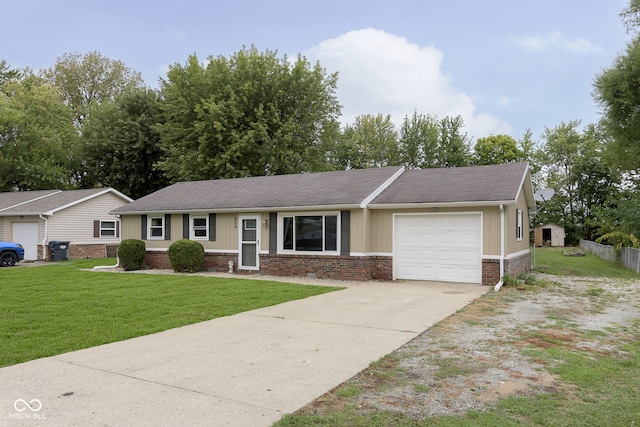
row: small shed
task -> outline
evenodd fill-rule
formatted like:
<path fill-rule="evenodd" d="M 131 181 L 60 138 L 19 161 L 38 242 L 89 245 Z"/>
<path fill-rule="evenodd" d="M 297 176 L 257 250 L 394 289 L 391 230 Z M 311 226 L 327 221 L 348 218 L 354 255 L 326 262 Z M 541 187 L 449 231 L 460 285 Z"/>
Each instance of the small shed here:
<path fill-rule="evenodd" d="M 539 247 L 543 246 L 560 247 L 565 247 L 565 232 L 564 227 L 554 224 L 550 223 L 541 226 L 534 229 L 534 240 L 535 246 Z"/>

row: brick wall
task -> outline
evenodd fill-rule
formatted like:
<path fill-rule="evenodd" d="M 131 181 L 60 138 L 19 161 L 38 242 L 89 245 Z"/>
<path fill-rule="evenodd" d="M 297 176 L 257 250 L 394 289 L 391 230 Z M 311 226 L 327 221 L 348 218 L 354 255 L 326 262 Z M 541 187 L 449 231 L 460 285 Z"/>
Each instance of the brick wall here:
<path fill-rule="evenodd" d="M 323 279 L 364 281 L 371 280 L 390 280 L 392 276 L 392 257 L 382 257 L 378 256 L 366 257 L 298 255 L 270 255 L 261 255 L 260 262 L 261 272 L 272 275 L 287 276 L 311 276 Z"/>
<path fill-rule="evenodd" d="M 83 245 L 70 245 L 69 251 L 71 259 L 100 258 L 111 257 L 115 257 L 116 253 L 117 245 L 95 244 L 87 244 Z M 49 258 L 51 255 L 49 252 Z"/>
<path fill-rule="evenodd" d="M 109 257 L 115 257 L 116 255 L 117 245 L 109 244 L 96 244 L 74 245 L 69 245 L 69 251 L 70 259 L 102 258 Z M 37 250 L 37 258 L 40 260 L 44 259 L 43 256 L 43 249 L 42 245 L 38 245 Z M 47 246 L 46 250 L 47 256 L 46 261 L 51 261 L 52 257 L 52 250 Z"/>
<path fill-rule="evenodd" d="M 516 257 L 504 260 L 504 273 L 516 277 L 522 273 L 525 273 L 529 271 L 531 263 L 531 253 L 526 253 Z M 494 286 L 500 279 L 500 259 L 482 259 L 482 284 L 486 286 Z"/>
<path fill-rule="evenodd" d="M 278 276 L 311 276 L 323 279 L 364 281 L 371 280 L 392 280 L 393 270 L 393 257 L 379 256 L 360 257 L 344 256 L 331 256 L 260 254 L 260 273 Z M 250 274 L 255 272 L 248 270 L 239 272 L 237 262 L 238 253 L 205 253 L 204 271 L 228 272 L 228 261 L 233 261 L 233 272 Z M 482 285 L 493 286 L 500 280 L 500 261 L 496 259 L 482 259 Z M 144 264 L 146 268 L 171 269 L 170 262 L 166 251 L 148 251 Z M 528 271 L 530 264 L 530 254 L 529 253 L 505 261 L 505 272 L 516 276 L 522 272 Z"/>
<path fill-rule="evenodd" d="M 338 256 L 289 255 L 260 254 L 260 273 L 278 276 L 311 276 L 324 279 L 365 281 L 370 280 L 392 280 L 392 258 L 380 256 L 364 257 Z M 233 261 L 233 270 L 237 273 L 254 273 L 249 270 L 244 271 L 238 270 L 237 259 L 237 253 L 205 253 L 205 260 L 203 270 L 210 271 L 227 272 L 229 268 L 229 261 Z M 170 269 L 171 267 L 166 251 L 148 251 L 144 263 L 146 268 Z"/>
<path fill-rule="evenodd" d="M 500 259 L 482 259 L 482 285 L 487 286 L 493 286 L 499 282 L 500 278 Z"/>
<path fill-rule="evenodd" d="M 516 277 L 522 273 L 525 273 L 529 271 L 531 264 L 531 253 L 529 252 L 516 257 L 505 260 L 505 272 L 507 272 L 513 276 Z"/>

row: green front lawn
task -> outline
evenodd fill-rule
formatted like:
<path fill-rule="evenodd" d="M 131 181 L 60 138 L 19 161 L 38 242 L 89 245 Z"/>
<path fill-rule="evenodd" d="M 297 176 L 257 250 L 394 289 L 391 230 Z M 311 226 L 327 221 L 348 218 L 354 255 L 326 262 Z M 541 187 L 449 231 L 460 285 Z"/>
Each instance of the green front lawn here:
<path fill-rule="evenodd" d="M 564 256 L 562 251 L 569 250 L 576 248 L 548 247 L 539 247 L 535 249 L 535 265 L 534 270 L 544 273 L 563 276 L 598 277 L 602 277 L 626 279 L 636 279 L 640 278 L 640 274 L 626 268 L 619 264 L 608 262 L 588 253 L 584 256 Z"/>
<path fill-rule="evenodd" d="M 0 268 L 0 367 L 44 357 L 157 332 L 198 322 L 333 291 L 340 288 L 319 286 L 311 286 L 268 281 L 182 275 L 167 275 L 82 271 L 95 265 L 114 265 L 116 259 L 103 259 L 61 262 L 39 267 Z"/>

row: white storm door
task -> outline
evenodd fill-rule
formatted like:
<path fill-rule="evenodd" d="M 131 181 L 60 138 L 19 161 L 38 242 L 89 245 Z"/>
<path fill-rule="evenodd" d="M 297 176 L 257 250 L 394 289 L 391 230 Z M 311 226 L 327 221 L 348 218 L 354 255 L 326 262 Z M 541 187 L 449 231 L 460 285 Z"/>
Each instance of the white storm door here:
<path fill-rule="evenodd" d="M 259 270 L 259 256 L 258 258 L 260 243 L 259 239 L 260 235 L 260 215 L 254 215 L 250 216 L 239 216 L 239 259 L 238 261 L 239 269 L 250 270 Z"/>
<path fill-rule="evenodd" d="M 25 251 L 24 260 L 37 260 L 38 234 L 38 222 L 12 222 L 12 240 L 23 245 Z"/>

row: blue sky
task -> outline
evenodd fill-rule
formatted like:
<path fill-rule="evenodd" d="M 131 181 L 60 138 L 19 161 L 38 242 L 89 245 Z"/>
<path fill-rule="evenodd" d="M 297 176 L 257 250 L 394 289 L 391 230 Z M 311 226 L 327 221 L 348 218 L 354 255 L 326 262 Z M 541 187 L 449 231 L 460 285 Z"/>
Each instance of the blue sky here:
<path fill-rule="evenodd" d="M 473 138 L 506 132 L 519 140 L 528 128 L 538 140 L 546 127 L 552 128 L 563 121 L 580 120 L 585 124 L 597 121 L 600 113 L 591 96 L 594 77 L 610 65 L 631 38 L 624 30 L 619 14 L 629 1 L 623 0 L 484 0 L 304 1 L 282 0 L 184 1 L 179 2 L 153 1 L 0 0 L 0 57 L 14 67 L 29 67 L 37 71 L 52 66 L 64 53 L 97 51 L 140 72 L 148 85 L 155 88 L 171 64 L 183 63 L 195 52 L 202 63 L 210 56 L 228 56 L 246 46 L 255 45 L 260 51 L 275 50 L 294 59 L 300 53 L 332 72 L 338 71 L 338 96 L 343 107 L 342 124 L 350 123 L 361 114 L 390 114 L 396 124 L 415 111 L 440 117 L 462 115 L 468 135 Z"/>

